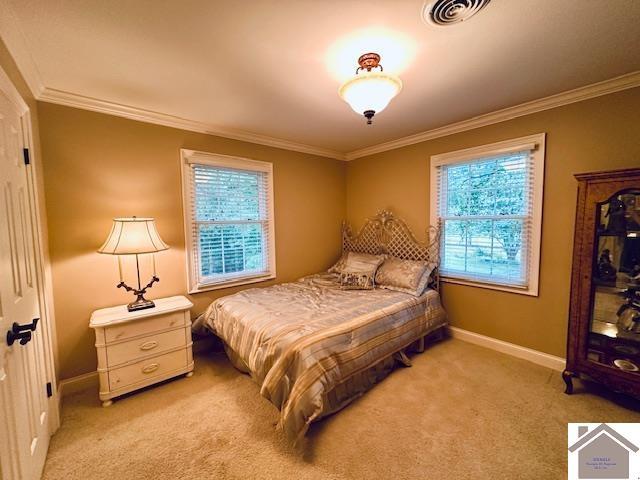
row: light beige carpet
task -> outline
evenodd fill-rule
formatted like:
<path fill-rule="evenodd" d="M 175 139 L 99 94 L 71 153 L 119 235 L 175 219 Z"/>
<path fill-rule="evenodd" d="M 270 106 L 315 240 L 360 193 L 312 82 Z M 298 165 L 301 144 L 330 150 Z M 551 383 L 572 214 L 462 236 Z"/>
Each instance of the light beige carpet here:
<path fill-rule="evenodd" d="M 561 374 L 518 359 L 456 340 L 446 340 L 413 357 L 414 367 L 399 369 L 343 411 L 313 425 L 302 448 L 289 449 L 274 426 L 278 419 L 277 409 L 259 395 L 258 386 L 247 376 L 234 370 L 221 352 L 197 357 L 195 377 L 178 379 L 122 399 L 107 409 L 101 407 L 95 391 L 84 392 L 65 399 L 62 426 L 53 438 L 44 473 L 46 479 L 380 479 L 566 479 L 567 422 L 640 422 L 639 403 L 609 394 L 593 385 L 577 386 L 574 396 L 564 396 Z"/>

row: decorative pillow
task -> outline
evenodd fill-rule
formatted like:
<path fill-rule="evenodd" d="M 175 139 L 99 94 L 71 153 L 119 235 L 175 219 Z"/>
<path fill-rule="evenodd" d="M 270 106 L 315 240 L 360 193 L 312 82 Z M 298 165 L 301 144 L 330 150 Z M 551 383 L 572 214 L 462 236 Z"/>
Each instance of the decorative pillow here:
<path fill-rule="evenodd" d="M 361 253 L 347 252 L 342 254 L 341 258 L 332 266 L 328 269 L 328 273 L 335 273 L 340 274 L 344 268 L 349 254 L 357 256 L 357 258 L 366 259 L 371 259 L 373 262 L 373 259 L 382 259 L 382 262 L 387 255 L 373 255 Z"/>
<path fill-rule="evenodd" d="M 389 257 L 380 267 L 377 271 L 375 281 L 381 288 L 403 292 L 418 296 L 422 295 L 429 282 L 430 276 L 436 265 L 434 264 L 420 261 L 404 260 L 394 257 Z"/>
<path fill-rule="evenodd" d="M 364 273 L 356 273 L 342 272 L 340 275 L 340 281 L 341 289 L 348 290 L 371 290 L 375 288 L 374 277 L 375 276 Z"/>
<path fill-rule="evenodd" d="M 331 267 L 328 269 L 328 273 L 333 273 L 338 274 L 342 273 L 348 254 L 348 252 L 343 254 L 342 254 L 341 258 Z"/>
<path fill-rule="evenodd" d="M 416 296 L 419 296 L 423 294 L 427 288 L 431 280 L 431 275 L 437 266 L 437 264 L 433 263 L 427 263 L 425 271 L 415 291 L 407 291 L 404 293 L 409 293 Z"/>
<path fill-rule="evenodd" d="M 375 286 L 375 279 L 376 271 L 385 258 L 383 255 L 373 255 L 353 252 L 349 252 L 341 272 L 340 280 L 342 289 L 373 289 Z"/>

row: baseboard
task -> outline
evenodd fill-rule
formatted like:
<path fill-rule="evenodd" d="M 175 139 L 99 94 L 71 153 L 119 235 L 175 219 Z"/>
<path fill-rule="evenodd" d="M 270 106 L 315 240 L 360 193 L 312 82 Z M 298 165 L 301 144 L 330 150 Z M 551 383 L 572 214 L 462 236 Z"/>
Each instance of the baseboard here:
<path fill-rule="evenodd" d="M 97 391 L 99 383 L 97 370 L 88 373 L 62 380 L 59 383 L 58 395 L 60 399 L 71 394 L 93 388 Z"/>
<path fill-rule="evenodd" d="M 562 371 L 565 367 L 565 359 L 542 352 L 486 336 L 455 327 L 450 327 L 451 334 L 455 338 L 471 343 L 514 356 L 557 371 Z M 98 373 L 95 371 L 59 381 L 58 396 L 61 402 L 63 397 L 92 388 L 98 389 Z M 214 343 L 212 339 L 201 339 L 194 342 L 194 353 L 205 351 L 210 348 Z"/>
<path fill-rule="evenodd" d="M 517 357 L 554 370 L 559 371 L 564 370 L 566 362 L 564 358 L 559 357 L 504 341 L 455 327 L 450 327 L 451 335 L 455 338 Z"/>

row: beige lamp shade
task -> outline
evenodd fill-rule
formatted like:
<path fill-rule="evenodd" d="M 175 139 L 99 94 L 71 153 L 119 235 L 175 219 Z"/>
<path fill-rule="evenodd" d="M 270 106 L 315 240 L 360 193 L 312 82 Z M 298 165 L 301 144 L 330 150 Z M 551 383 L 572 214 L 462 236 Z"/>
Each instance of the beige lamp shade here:
<path fill-rule="evenodd" d="M 130 217 L 126 218 L 114 218 L 111 231 L 107 239 L 97 252 L 99 253 L 117 255 L 154 253 L 165 250 L 169 248 L 160 237 L 157 231 L 154 218 L 146 218 Z"/>

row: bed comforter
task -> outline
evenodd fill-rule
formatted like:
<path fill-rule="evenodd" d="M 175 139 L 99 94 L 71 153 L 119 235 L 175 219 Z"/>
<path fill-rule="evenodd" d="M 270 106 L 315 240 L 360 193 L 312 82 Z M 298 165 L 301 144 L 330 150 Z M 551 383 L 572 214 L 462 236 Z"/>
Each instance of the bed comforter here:
<path fill-rule="evenodd" d="M 250 374 L 261 387 L 261 394 L 272 402 L 282 412 L 279 425 L 293 441 L 303 436 L 311 422 L 341 408 L 353 398 L 335 397 L 335 392 L 348 383 L 367 382 L 362 374 L 373 371 L 381 364 L 425 335 L 447 323 L 437 291 L 428 290 L 420 297 L 388 290 L 340 290 L 336 276 L 325 274 L 302 278 L 298 281 L 265 288 L 254 288 L 215 300 L 198 320 L 221 338 L 234 365 Z"/>

